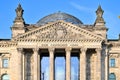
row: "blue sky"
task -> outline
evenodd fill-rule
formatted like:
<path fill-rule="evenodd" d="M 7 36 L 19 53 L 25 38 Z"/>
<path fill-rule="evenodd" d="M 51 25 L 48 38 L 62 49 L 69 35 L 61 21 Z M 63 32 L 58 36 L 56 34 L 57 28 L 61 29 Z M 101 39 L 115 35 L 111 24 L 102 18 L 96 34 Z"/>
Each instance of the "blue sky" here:
<path fill-rule="evenodd" d="M 11 38 L 11 30 L 10 28 L 13 24 L 14 19 L 16 15 L 15 12 L 16 6 L 17 8 L 18 3 L 22 3 L 21 4 L 24 10 L 24 18 L 26 23 L 34 24 L 40 19 L 45 16 L 49 14 L 54 13 L 59 11 L 68 13 L 72 15 L 73 15 L 78 18 L 85 24 L 93 24 L 96 18 L 96 16 L 95 12 L 98 7 L 98 5 L 101 5 L 104 11 L 104 16 L 106 23 L 107 28 L 109 28 L 108 34 L 108 38 L 112 38 L 117 39 L 120 32 L 120 28 L 119 30 L 120 24 L 120 19 L 117 17 L 120 15 L 120 11 L 119 9 L 120 5 L 120 1 L 118 0 L 84 0 L 28 0 L 30 1 L 26 0 L 0 0 L 0 38 Z"/>
<path fill-rule="evenodd" d="M 34 24 L 43 17 L 48 15 L 59 11 L 67 13 L 72 15 L 76 17 L 81 20 L 84 24 L 94 24 L 95 18 L 96 20 L 96 16 L 95 12 L 99 5 L 101 5 L 104 11 L 104 16 L 103 16 L 106 22 L 106 27 L 109 28 L 108 33 L 108 38 L 111 39 L 118 39 L 118 36 L 120 32 L 120 19 L 118 17 L 120 14 L 120 0 L 0 0 L 0 39 L 10 39 L 12 34 L 11 31 L 10 27 L 12 27 L 13 23 L 14 20 L 16 15 L 15 10 L 20 2 L 24 10 L 24 18 L 25 22 L 30 24 Z M 74 68 L 72 68 L 72 74 L 74 74 Z M 60 73 L 62 74 L 57 74 L 59 75 L 64 74 L 66 73 Z M 42 66 L 47 65 L 48 65 L 48 63 L 47 63 Z M 47 66 L 45 70 L 44 68 L 44 71 L 47 70 Z M 59 69 L 61 68 L 60 66 Z M 63 63 L 62 65 L 64 65 Z M 46 75 L 47 77 L 47 74 Z"/>

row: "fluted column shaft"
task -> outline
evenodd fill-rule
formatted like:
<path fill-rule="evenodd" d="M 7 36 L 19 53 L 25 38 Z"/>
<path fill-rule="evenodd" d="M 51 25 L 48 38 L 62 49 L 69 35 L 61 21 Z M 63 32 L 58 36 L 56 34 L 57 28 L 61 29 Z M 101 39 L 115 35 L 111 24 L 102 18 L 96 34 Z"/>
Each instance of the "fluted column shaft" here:
<path fill-rule="evenodd" d="M 86 52 L 87 48 L 81 48 L 80 59 L 79 58 L 80 62 L 79 60 L 80 64 L 80 80 L 86 80 Z"/>
<path fill-rule="evenodd" d="M 49 48 L 50 61 L 50 77 L 49 75 L 50 79 L 50 80 L 54 80 L 54 48 Z"/>
<path fill-rule="evenodd" d="M 97 76 L 96 74 L 97 77 L 97 80 L 101 80 L 101 48 L 97 48 L 96 50 L 97 54 L 97 65 L 96 63 L 97 67 L 97 71 L 96 69 L 97 72 Z"/>
<path fill-rule="evenodd" d="M 38 80 L 41 80 L 41 58 L 42 60 L 41 52 L 39 52 L 38 59 Z"/>
<path fill-rule="evenodd" d="M 66 48 L 66 80 L 71 80 L 71 48 Z"/>
<path fill-rule="evenodd" d="M 37 48 L 35 48 L 33 49 L 34 53 L 33 55 L 34 59 L 34 80 L 38 80 L 38 53 L 39 49 Z"/>
<path fill-rule="evenodd" d="M 23 48 L 19 48 L 17 49 L 18 53 L 18 56 L 19 54 L 18 59 L 19 59 L 18 62 L 19 60 L 18 64 L 19 74 L 18 72 L 19 78 L 19 80 L 23 80 L 23 57 L 22 59 L 23 55 Z"/>
<path fill-rule="evenodd" d="M 109 53 L 106 53 L 105 60 L 105 78 L 106 76 L 105 80 L 108 80 L 109 78 Z"/>

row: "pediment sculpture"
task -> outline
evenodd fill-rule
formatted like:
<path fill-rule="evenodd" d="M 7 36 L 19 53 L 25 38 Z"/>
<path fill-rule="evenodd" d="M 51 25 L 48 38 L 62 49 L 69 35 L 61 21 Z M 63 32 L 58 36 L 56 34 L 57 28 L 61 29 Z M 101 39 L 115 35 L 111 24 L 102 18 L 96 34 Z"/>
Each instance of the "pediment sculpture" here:
<path fill-rule="evenodd" d="M 84 36 L 80 34 L 74 32 L 73 33 L 71 29 L 67 29 L 67 28 L 61 25 L 57 25 L 59 26 L 54 26 L 54 27 L 48 30 L 42 32 L 38 34 L 36 34 L 36 37 L 40 39 L 74 39 L 75 37 L 78 38 L 83 38 Z"/>

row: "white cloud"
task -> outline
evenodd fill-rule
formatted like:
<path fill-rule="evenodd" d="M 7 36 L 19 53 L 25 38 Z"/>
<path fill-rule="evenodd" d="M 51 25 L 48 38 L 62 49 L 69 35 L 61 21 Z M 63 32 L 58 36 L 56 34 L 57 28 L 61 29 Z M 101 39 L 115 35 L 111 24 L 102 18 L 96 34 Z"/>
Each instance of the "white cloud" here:
<path fill-rule="evenodd" d="M 74 2 L 71 2 L 69 3 L 75 10 L 76 8 L 75 12 L 77 9 L 77 14 L 81 13 L 80 14 L 79 16 L 81 17 L 82 21 L 86 23 L 86 24 L 90 24 L 94 22 L 92 21 L 95 21 L 96 15 L 95 17 L 95 12 L 97 8 L 91 8 L 91 6 L 83 6 L 79 4 Z"/>
<path fill-rule="evenodd" d="M 58 80 L 65 80 L 65 70 L 61 67 L 57 67 L 56 72 L 56 76 L 54 77 Z M 76 80 L 76 76 L 75 69 L 73 66 L 71 69 L 71 80 Z M 45 70 L 44 75 L 44 80 L 49 80 L 49 68 L 48 66 Z M 41 75 L 42 77 L 43 79 L 43 75 Z"/>
<path fill-rule="evenodd" d="M 118 38 L 119 31 L 120 32 L 119 27 L 120 25 L 119 24 L 118 16 L 115 14 L 115 12 L 109 11 L 108 10 L 105 10 L 103 9 L 105 13 L 103 14 L 103 18 L 105 19 L 106 25 L 109 28 L 109 31 L 108 31 L 108 38 L 112 39 L 111 38 Z M 70 2 L 70 5 L 73 6 L 75 9 L 79 10 L 79 11 L 86 12 L 86 13 L 89 13 L 89 15 L 88 15 L 91 18 L 91 20 L 95 20 L 95 16 L 93 12 L 95 12 L 95 11 L 97 8 L 90 8 L 90 7 L 82 6 L 74 2 Z M 90 16 L 89 15 L 90 15 Z M 88 21 L 87 22 L 88 22 Z"/>
<path fill-rule="evenodd" d="M 107 28 L 109 28 L 108 33 L 108 38 L 111 38 L 109 39 L 114 38 L 118 38 L 118 35 L 120 31 L 119 28 L 120 24 L 119 26 L 119 21 L 118 16 L 114 13 L 106 10 L 104 16 L 106 23 Z"/>
<path fill-rule="evenodd" d="M 76 3 L 72 2 L 69 3 L 75 8 L 81 11 L 88 12 L 89 13 L 93 13 L 93 11 L 94 9 L 83 6 L 80 5 Z"/>
<path fill-rule="evenodd" d="M 49 67 L 47 67 L 44 73 L 44 80 L 49 80 Z"/>
<path fill-rule="evenodd" d="M 75 74 L 76 76 L 75 69 L 73 66 L 71 69 L 71 80 L 76 80 L 76 77 Z"/>
<path fill-rule="evenodd" d="M 59 80 L 65 80 L 65 72 L 63 68 L 58 67 L 56 71 L 56 79 Z"/>

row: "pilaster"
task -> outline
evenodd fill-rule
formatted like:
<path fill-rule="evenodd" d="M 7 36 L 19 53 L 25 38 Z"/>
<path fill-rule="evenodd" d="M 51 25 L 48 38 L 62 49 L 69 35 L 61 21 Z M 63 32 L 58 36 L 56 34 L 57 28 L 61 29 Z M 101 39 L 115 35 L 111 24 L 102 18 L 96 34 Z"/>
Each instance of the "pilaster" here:
<path fill-rule="evenodd" d="M 23 57 L 24 51 L 23 53 L 23 48 L 17 48 L 18 54 L 18 60 L 19 58 L 18 63 L 18 68 L 19 74 L 18 72 L 19 77 L 18 80 L 23 80 L 23 67 L 24 69 L 23 64 Z"/>

